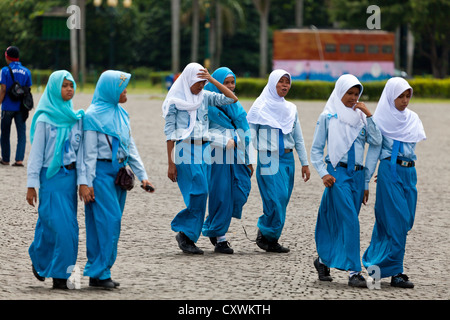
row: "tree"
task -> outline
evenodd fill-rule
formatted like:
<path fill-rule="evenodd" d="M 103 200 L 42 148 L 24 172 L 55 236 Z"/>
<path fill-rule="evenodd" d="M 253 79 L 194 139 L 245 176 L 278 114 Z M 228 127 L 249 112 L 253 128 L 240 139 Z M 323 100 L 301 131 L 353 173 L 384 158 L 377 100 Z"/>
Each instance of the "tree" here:
<path fill-rule="evenodd" d="M 415 37 L 407 36 L 407 41 L 415 41 L 406 45 L 411 48 L 415 45 L 417 53 L 428 59 L 433 76 L 437 78 L 442 78 L 448 75 L 449 71 L 449 64 L 450 38 L 449 34 L 450 26 L 450 20 L 447 16 L 450 11 L 450 0 L 380 0 L 375 3 L 381 8 L 381 29 L 393 31 L 401 28 L 411 32 Z M 341 27 L 352 27 L 361 29 L 365 27 L 366 20 L 368 16 L 364 14 L 367 7 L 372 3 L 368 0 L 331 0 L 330 14 L 333 19 L 339 21 Z M 408 60 L 412 60 L 410 56 Z"/>
<path fill-rule="evenodd" d="M 430 62 L 433 76 L 437 78 L 444 78 L 449 75 L 450 41 L 450 20 L 448 16 L 450 9 L 450 0 L 430 0 L 426 1 L 416 0 L 410 0 L 412 9 L 411 18 L 411 26 L 414 34 L 417 40 L 418 48 L 419 52 L 427 58 Z"/>
<path fill-rule="evenodd" d="M 268 51 L 268 20 L 269 16 L 270 0 L 253 0 L 254 5 L 257 9 L 260 16 L 260 60 L 259 77 L 265 77 L 267 73 L 268 57 L 267 53 Z"/>
<path fill-rule="evenodd" d="M 221 56 L 223 51 L 223 38 L 225 34 L 229 36 L 233 35 L 237 27 L 243 23 L 244 17 L 243 9 L 239 0 L 213 0 L 214 8 L 214 18 L 211 22 L 210 44 L 211 44 L 210 48 L 212 56 L 211 66 L 215 69 L 220 67 Z"/>

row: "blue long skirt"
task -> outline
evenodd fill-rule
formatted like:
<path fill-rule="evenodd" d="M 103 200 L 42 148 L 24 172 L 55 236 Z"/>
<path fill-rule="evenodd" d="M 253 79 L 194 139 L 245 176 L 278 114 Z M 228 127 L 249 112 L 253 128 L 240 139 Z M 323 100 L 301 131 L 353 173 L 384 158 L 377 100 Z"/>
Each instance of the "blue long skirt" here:
<path fill-rule="evenodd" d="M 264 237 L 271 241 L 277 241 L 280 237 L 285 223 L 286 215 L 286 209 L 290 199 L 294 184 L 295 168 L 295 162 L 293 152 L 285 153 L 278 158 L 278 163 L 274 163 L 275 159 L 267 164 L 261 163 L 261 152 L 259 152 L 256 173 L 256 177 L 263 204 L 263 214 L 259 217 L 257 225 Z M 263 168 L 266 174 L 262 174 Z"/>
<path fill-rule="evenodd" d="M 218 237 L 226 234 L 230 225 L 232 217 L 241 219 L 243 207 L 247 201 L 251 186 L 251 172 L 247 165 L 237 163 L 237 159 L 236 152 L 227 152 L 223 151 L 223 164 L 212 163 L 209 182 L 209 200 L 208 205 L 209 213 L 203 225 L 202 232 L 204 236 L 211 237 Z M 234 162 L 226 160 L 234 156 Z"/>
<path fill-rule="evenodd" d="M 417 179 L 416 171 L 415 167 L 408 168 L 397 165 L 396 168 L 398 179 L 394 179 L 390 169 L 390 162 L 387 160 L 382 160 L 379 165 L 376 191 L 375 214 L 376 221 L 374 226 L 370 245 L 363 255 L 363 265 L 367 268 L 374 265 L 379 266 L 382 278 L 392 276 L 403 272 L 403 261 L 405 252 L 406 240 L 408 231 L 412 228 L 414 223 L 417 199 L 417 191 L 416 187 Z"/>
<path fill-rule="evenodd" d="M 210 147 L 208 142 L 202 145 L 191 144 L 183 142 L 179 142 L 176 146 L 175 161 L 177 172 L 177 182 L 185 203 L 186 208 L 180 211 L 174 218 L 171 223 L 171 229 L 176 232 L 183 232 L 192 242 L 197 242 L 201 232 L 205 216 L 208 193 L 208 179 L 210 175 L 210 166 L 209 162 L 210 156 Z"/>
<path fill-rule="evenodd" d="M 342 270 L 361 271 L 360 250 L 360 229 L 358 217 L 364 195 L 364 170 L 356 171 L 351 175 L 347 174 L 347 169 L 339 166 L 334 169 L 330 163 L 328 166 L 327 171 L 336 178 L 335 184 L 331 187 L 325 188 L 318 212 L 315 233 L 316 248 L 319 256 L 324 264 L 331 268 L 336 268 Z"/>
<path fill-rule="evenodd" d="M 33 265 L 40 276 L 52 278 L 67 279 L 71 274 L 71 266 L 75 265 L 77 259 L 79 232 L 77 218 L 77 180 L 76 170 L 69 170 L 66 174 L 62 168 L 56 175 L 49 179 L 46 178 L 47 168 L 42 168 L 40 175 L 39 204 L 38 209 L 39 216 L 36 224 L 34 240 L 29 248 L 29 254 Z"/>
<path fill-rule="evenodd" d="M 101 280 L 111 278 L 111 269 L 117 257 L 117 247 L 120 234 L 122 213 L 124 209 L 127 192 L 114 184 L 118 169 L 110 162 L 97 161 L 96 170 L 96 176 L 93 182 L 95 197 L 95 201 L 85 205 L 85 213 L 87 252 L 87 262 L 84 269 L 84 275 Z"/>

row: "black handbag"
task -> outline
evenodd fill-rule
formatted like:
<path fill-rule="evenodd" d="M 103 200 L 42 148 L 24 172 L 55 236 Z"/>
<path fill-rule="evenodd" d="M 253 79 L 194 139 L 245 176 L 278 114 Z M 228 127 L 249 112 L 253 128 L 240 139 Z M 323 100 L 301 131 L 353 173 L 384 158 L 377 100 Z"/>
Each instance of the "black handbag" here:
<path fill-rule="evenodd" d="M 135 182 L 135 176 L 131 169 L 126 166 L 120 168 L 117 175 L 115 180 L 115 184 L 121 188 L 121 189 L 129 191 L 133 189 Z M 112 152 L 112 146 L 108 136 L 105 134 L 108 143 Z"/>
<path fill-rule="evenodd" d="M 125 166 L 120 168 L 115 180 L 115 184 L 119 186 L 121 189 L 129 191 L 133 189 L 135 181 L 135 176 L 131 169 Z"/>

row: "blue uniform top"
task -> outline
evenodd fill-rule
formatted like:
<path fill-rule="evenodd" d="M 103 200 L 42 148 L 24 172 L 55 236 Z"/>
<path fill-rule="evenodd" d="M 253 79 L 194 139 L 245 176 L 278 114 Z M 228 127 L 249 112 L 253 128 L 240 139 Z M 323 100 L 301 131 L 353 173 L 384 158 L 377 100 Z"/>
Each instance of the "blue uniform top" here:
<path fill-rule="evenodd" d="M 227 97 L 223 94 L 208 91 L 204 90 L 204 98 L 202 104 L 197 111 L 197 120 L 193 130 L 190 135 L 190 139 L 210 141 L 209 132 L 208 106 L 224 106 L 225 109 L 227 104 L 228 105 L 234 102 L 233 99 Z M 190 117 L 188 112 L 183 110 L 178 110 L 173 103 L 169 108 L 168 112 L 165 118 L 166 124 L 165 122 L 164 132 L 166 136 L 166 141 L 171 140 L 180 140 L 183 132 L 189 127 Z"/>
<path fill-rule="evenodd" d="M 31 73 L 28 69 L 23 66 L 20 62 L 11 62 L 9 66 L 10 66 L 14 74 L 14 79 L 18 82 L 23 86 L 32 87 Z M 2 110 L 7 111 L 20 111 L 20 101 L 12 101 L 8 94 L 6 94 L 2 104 Z M 0 84 L 6 85 L 6 90 L 8 91 L 12 85 L 13 81 L 8 67 L 4 67 L 1 71 L 0 76 Z"/>
<path fill-rule="evenodd" d="M 117 138 L 95 131 L 87 130 L 89 131 L 84 131 L 84 158 L 86 174 L 86 182 L 89 187 L 93 187 L 93 182 L 96 176 L 96 167 L 97 159 L 113 159 L 112 151 L 107 139 L 108 139 L 113 146 L 113 140 Z M 127 152 L 126 153 L 122 147 L 118 147 L 116 159 L 127 159 L 127 163 L 140 181 L 149 179 L 144 165 L 134 141 L 134 140 L 130 135 L 130 139 Z"/>
<path fill-rule="evenodd" d="M 326 162 L 329 162 L 329 155 L 325 156 L 325 163 L 324 160 L 324 150 L 328 137 L 328 129 L 330 118 L 329 120 L 326 114 L 321 114 L 317 123 L 311 149 L 311 161 L 321 178 L 329 173 L 326 167 Z M 355 141 L 355 165 L 364 165 L 364 159 L 365 143 L 369 143 L 369 149 L 372 146 L 381 146 L 382 136 L 373 119 L 370 116 L 367 120 L 367 125 L 361 131 Z M 378 159 L 378 155 L 372 152 L 366 156 L 366 165 L 365 174 L 366 180 L 365 189 L 368 190 L 368 182 L 370 179 L 371 174 L 367 168 L 367 162 L 372 163 Z M 347 155 L 344 155 L 340 161 L 346 163 L 347 161 Z"/>
<path fill-rule="evenodd" d="M 52 162 L 55 152 L 55 147 L 57 139 L 57 127 L 47 123 L 37 121 L 34 136 L 28 161 L 27 176 L 27 188 L 38 188 L 40 185 L 40 173 L 43 168 L 48 168 Z M 85 169 L 83 158 L 83 151 L 82 147 L 83 139 L 83 127 L 82 120 L 79 120 L 70 131 L 67 144 L 63 156 L 63 165 L 68 165 L 76 161 L 77 175 L 77 184 L 80 185 L 86 184 Z"/>
<path fill-rule="evenodd" d="M 366 185 L 368 184 L 371 178 L 375 171 L 378 160 L 382 160 L 391 157 L 394 141 L 394 140 L 383 135 L 382 143 L 381 145 L 369 146 L 366 159 L 366 168 L 367 172 L 366 177 Z M 415 153 L 415 149 L 416 143 L 408 143 L 402 142 L 402 146 L 401 151 L 398 152 L 398 158 L 409 161 L 416 161 L 417 157 Z"/>
<path fill-rule="evenodd" d="M 271 135 L 275 134 L 275 135 L 279 134 L 279 129 L 275 129 L 267 125 L 262 125 L 250 123 L 250 127 L 252 131 L 253 137 L 253 144 L 255 148 L 259 151 L 272 151 L 270 152 L 278 151 L 279 147 L 278 141 L 278 137 L 274 137 Z M 299 119 L 297 113 L 293 124 L 293 128 L 291 132 L 287 134 L 283 134 L 283 141 L 285 149 L 296 149 L 300 161 L 302 166 L 307 166 L 309 165 L 304 141 L 301 127 Z"/>

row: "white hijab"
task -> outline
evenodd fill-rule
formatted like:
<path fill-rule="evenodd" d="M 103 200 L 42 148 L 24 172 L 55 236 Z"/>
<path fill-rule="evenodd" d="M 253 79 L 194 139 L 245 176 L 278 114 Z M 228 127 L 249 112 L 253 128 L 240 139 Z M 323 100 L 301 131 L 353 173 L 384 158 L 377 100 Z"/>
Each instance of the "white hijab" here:
<path fill-rule="evenodd" d="M 388 80 L 383 91 L 374 114 L 374 120 L 383 135 L 389 138 L 403 142 L 414 143 L 427 139 L 426 138 L 422 122 L 416 113 L 407 108 L 403 111 L 396 110 L 394 100 L 398 98 L 405 90 L 411 90 L 411 95 L 412 97 L 413 90 L 406 80 L 399 77 L 395 77 Z"/>
<path fill-rule="evenodd" d="M 200 71 L 200 69 L 204 69 L 203 66 L 197 63 L 190 63 L 185 68 L 181 74 L 174 83 L 168 93 L 163 103 L 162 107 L 163 117 L 165 118 L 168 112 L 170 105 L 174 104 L 177 109 L 187 111 L 190 117 L 190 123 L 188 128 L 182 133 L 181 140 L 187 138 L 191 133 L 196 122 L 198 108 L 202 105 L 204 92 L 203 89 L 199 94 L 195 95 L 190 91 L 191 86 L 200 81 L 207 81 L 204 79 L 198 78 L 197 75 Z"/>
<path fill-rule="evenodd" d="M 249 111 L 247 117 L 248 122 L 251 123 L 263 125 L 267 125 L 273 128 L 277 128 L 282 130 L 283 134 L 287 134 L 291 132 L 293 128 L 293 124 L 296 118 L 297 107 L 292 103 L 287 101 L 282 97 L 279 96 L 276 90 L 276 86 L 279 80 L 284 76 L 288 76 L 290 83 L 291 81 L 291 75 L 285 70 L 278 69 L 271 72 L 267 84 L 260 95 L 255 101 Z"/>
<path fill-rule="evenodd" d="M 356 77 L 350 74 L 344 74 L 336 82 L 335 87 L 328 100 L 322 113 L 326 114 L 330 118 L 328 132 L 328 153 L 331 164 L 335 167 L 341 159 L 348 151 L 355 140 L 358 136 L 362 129 L 367 123 L 365 114 L 358 109 L 354 110 L 344 105 L 341 99 L 349 89 L 356 85 L 360 86 L 360 91 L 359 98 L 361 95 L 363 90 L 363 86 Z"/>

